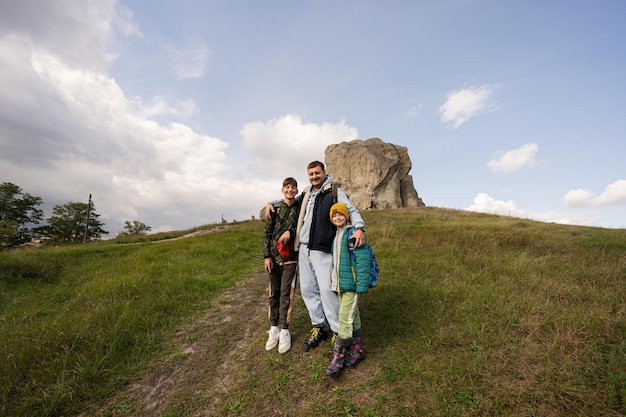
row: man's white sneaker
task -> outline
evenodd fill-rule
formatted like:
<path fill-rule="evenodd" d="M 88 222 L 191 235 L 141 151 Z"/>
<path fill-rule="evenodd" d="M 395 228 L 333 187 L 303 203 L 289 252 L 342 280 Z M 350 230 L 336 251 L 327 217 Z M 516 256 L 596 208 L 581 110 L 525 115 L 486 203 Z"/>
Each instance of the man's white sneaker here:
<path fill-rule="evenodd" d="M 265 349 L 268 351 L 272 349 L 278 345 L 279 341 L 279 334 L 280 332 L 277 326 L 272 326 L 268 332 L 269 336 L 265 346 Z"/>
<path fill-rule="evenodd" d="M 285 353 L 290 350 L 291 346 L 291 338 L 290 333 L 288 329 L 282 329 L 279 334 L 278 352 L 282 354 L 283 353 Z"/>

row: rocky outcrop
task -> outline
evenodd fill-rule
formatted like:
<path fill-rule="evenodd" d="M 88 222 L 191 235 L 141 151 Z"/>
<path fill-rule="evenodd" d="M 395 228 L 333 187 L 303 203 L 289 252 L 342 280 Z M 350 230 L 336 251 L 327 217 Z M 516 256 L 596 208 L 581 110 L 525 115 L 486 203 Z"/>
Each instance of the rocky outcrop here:
<path fill-rule="evenodd" d="M 360 210 L 373 209 L 384 209 L 425 206 L 414 187 L 412 176 L 408 174 L 412 166 L 408 153 L 408 148 L 384 142 L 378 138 L 372 138 L 367 140 L 355 140 L 328 146 L 325 151 L 325 160 L 326 170 L 348 195 L 352 204 Z"/>

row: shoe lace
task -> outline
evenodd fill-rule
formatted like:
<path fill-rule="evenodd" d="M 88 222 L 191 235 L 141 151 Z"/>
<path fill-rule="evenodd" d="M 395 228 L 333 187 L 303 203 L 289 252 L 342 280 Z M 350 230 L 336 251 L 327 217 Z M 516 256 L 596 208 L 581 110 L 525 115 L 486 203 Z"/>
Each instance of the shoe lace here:
<path fill-rule="evenodd" d="M 320 329 L 317 327 L 313 327 L 315 328 L 312 328 L 309 340 L 314 340 L 318 337 Z"/>

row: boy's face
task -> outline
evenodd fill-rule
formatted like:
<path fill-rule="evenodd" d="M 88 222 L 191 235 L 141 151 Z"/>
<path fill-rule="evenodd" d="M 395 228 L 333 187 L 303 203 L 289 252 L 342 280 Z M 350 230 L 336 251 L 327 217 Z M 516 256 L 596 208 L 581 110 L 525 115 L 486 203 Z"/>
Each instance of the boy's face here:
<path fill-rule="evenodd" d="M 294 199 L 298 192 L 298 191 L 297 187 L 291 184 L 288 184 L 282 188 L 282 192 L 286 199 L 290 199 L 288 200 Z"/>
<path fill-rule="evenodd" d="M 323 185 L 326 175 L 325 170 L 318 166 L 308 169 L 308 177 L 311 184 L 314 189 L 319 189 Z"/>
<path fill-rule="evenodd" d="M 332 214 L 332 222 L 336 227 L 340 228 L 345 226 L 347 222 L 347 219 L 342 213 L 336 212 Z"/>

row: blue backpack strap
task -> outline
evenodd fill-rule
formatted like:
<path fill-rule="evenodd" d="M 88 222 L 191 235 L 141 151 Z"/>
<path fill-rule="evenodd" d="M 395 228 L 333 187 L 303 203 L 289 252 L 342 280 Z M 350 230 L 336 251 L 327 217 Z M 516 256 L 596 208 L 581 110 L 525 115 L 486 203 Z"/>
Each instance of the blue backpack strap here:
<path fill-rule="evenodd" d="M 377 282 L 380 270 L 379 265 L 375 257 L 372 247 L 368 245 L 370 256 L 370 288 L 371 288 L 375 287 Z"/>

